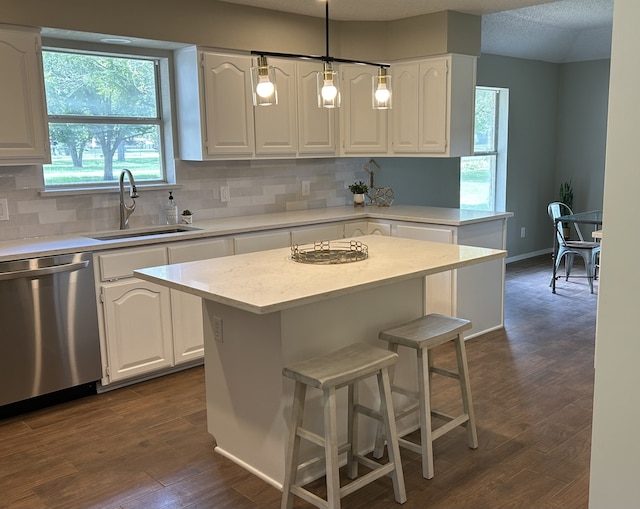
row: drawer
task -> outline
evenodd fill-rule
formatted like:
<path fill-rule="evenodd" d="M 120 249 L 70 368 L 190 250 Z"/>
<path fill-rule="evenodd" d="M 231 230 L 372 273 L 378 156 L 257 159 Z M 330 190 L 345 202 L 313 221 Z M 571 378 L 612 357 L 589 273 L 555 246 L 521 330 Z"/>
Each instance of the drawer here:
<path fill-rule="evenodd" d="M 137 269 L 168 264 L 167 251 L 165 246 L 149 248 L 128 249 L 111 252 L 99 255 L 99 261 L 100 277 L 102 281 L 110 281 L 129 277 L 133 277 L 133 271 Z"/>
<path fill-rule="evenodd" d="M 258 234 L 249 234 L 234 238 L 234 245 L 235 255 L 239 254 L 286 247 L 290 247 L 290 239 L 291 239 L 289 231 L 276 231 L 274 232 L 270 232 Z"/>
<path fill-rule="evenodd" d="M 233 254 L 233 243 L 231 238 L 223 238 L 213 240 L 181 242 L 168 246 L 168 251 L 169 263 L 171 264 L 215 258 Z"/>

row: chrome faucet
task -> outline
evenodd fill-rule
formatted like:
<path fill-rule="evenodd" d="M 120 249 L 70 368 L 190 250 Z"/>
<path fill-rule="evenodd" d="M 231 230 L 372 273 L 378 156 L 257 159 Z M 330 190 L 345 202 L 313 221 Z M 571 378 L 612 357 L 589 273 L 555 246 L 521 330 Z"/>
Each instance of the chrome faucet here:
<path fill-rule="evenodd" d="M 128 223 L 129 217 L 133 214 L 136 204 L 134 199 L 139 197 L 133 175 L 128 169 L 123 169 L 120 175 L 119 182 L 120 213 L 120 230 L 126 229 L 129 227 Z M 125 204 L 124 199 L 124 177 L 126 173 L 128 176 L 130 186 L 129 195 L 132 201 L 130 205 Z"/>

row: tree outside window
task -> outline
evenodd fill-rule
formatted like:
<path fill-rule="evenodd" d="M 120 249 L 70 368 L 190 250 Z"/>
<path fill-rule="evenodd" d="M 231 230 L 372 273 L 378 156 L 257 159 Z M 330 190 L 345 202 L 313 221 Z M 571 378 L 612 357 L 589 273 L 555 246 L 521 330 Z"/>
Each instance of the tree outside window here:
<path fill-rule="evenodd" d="M 58 51 L 43 51 L 43 62 L 52 154 L 52 163 L 44 167 L 45 187 L 65 186 L 110 185 L 117 179 L 121 170 L 126 167 L 133 172 L 137 181 L 164 181 L 164 176 L 161 140 L 162 121 L 160 117 L 157 62 L 153 59 Z"/>
<path fill-rule="evenodd" d="M 460 165 L 460 208 L 469 209 L 494 211 L 500 208 L 498 201 L 504 202 L 504 188 L 506 184 L 506 152 L 508 101 L 508 90 L 499 88 L 477 87 L 476 92 L 475 124 L 474 129 L 474 155 L 469 157 L 462 157 Z"/>

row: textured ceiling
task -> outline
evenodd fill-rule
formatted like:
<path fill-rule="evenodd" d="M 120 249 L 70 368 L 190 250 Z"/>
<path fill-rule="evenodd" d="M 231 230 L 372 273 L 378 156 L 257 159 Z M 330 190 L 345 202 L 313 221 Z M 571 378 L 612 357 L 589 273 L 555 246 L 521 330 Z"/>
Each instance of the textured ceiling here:
<path fill-rule="evenodd" d="M 447 10 L 453 10 L 482 16 L 482 52 L 559 63 L 609 58 L 610 54 L 613 0 L 561 0 L 557 1 L 541 0 L 330 0 L 330 19 L 343 20 L 392 20 Z M 313 16 L 324 17 L 324 0 L 222 0 L 228 2 Z"/>

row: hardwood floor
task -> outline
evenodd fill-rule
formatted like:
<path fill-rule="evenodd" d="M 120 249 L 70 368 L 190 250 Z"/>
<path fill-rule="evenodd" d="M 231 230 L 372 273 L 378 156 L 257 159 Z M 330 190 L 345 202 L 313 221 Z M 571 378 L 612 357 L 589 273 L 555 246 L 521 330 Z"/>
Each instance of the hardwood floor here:
<path fill-rule="evenodd" d="M 507 265 L 505 329 L 467 341 L 467 348 L 480 445 L 476 451 L 466 447 L 465 431 L 460 428 L 435 442 L 435 477 L 428 481 L 421 478 L 420 461 L 415 454 L 402 450 L 408 500 L 403 508 L 549 508 L 587 508 L 588 498 L 596 296 L 589 293 L 586 279 L 559 280 L 556 296 L 549 290 L 550 258 L 546 256 Z M 211 450 L 215 441 L 206 431 L 203 368 L 194 369 L 0 421 L 0 508 L 23 509 L 130 509 L 279 508 L 280 492 Z M 383 479 L 343 499 L 343 508 L 395 508 L 390 479 Z M 452 381 L 434 379 L 434 403 L 451 407 L 459 400 Z M 441 362 L 454 361 L 448 346 L 437 354 Z M 312 507 L 297 498 L 295 508 Z"/>

